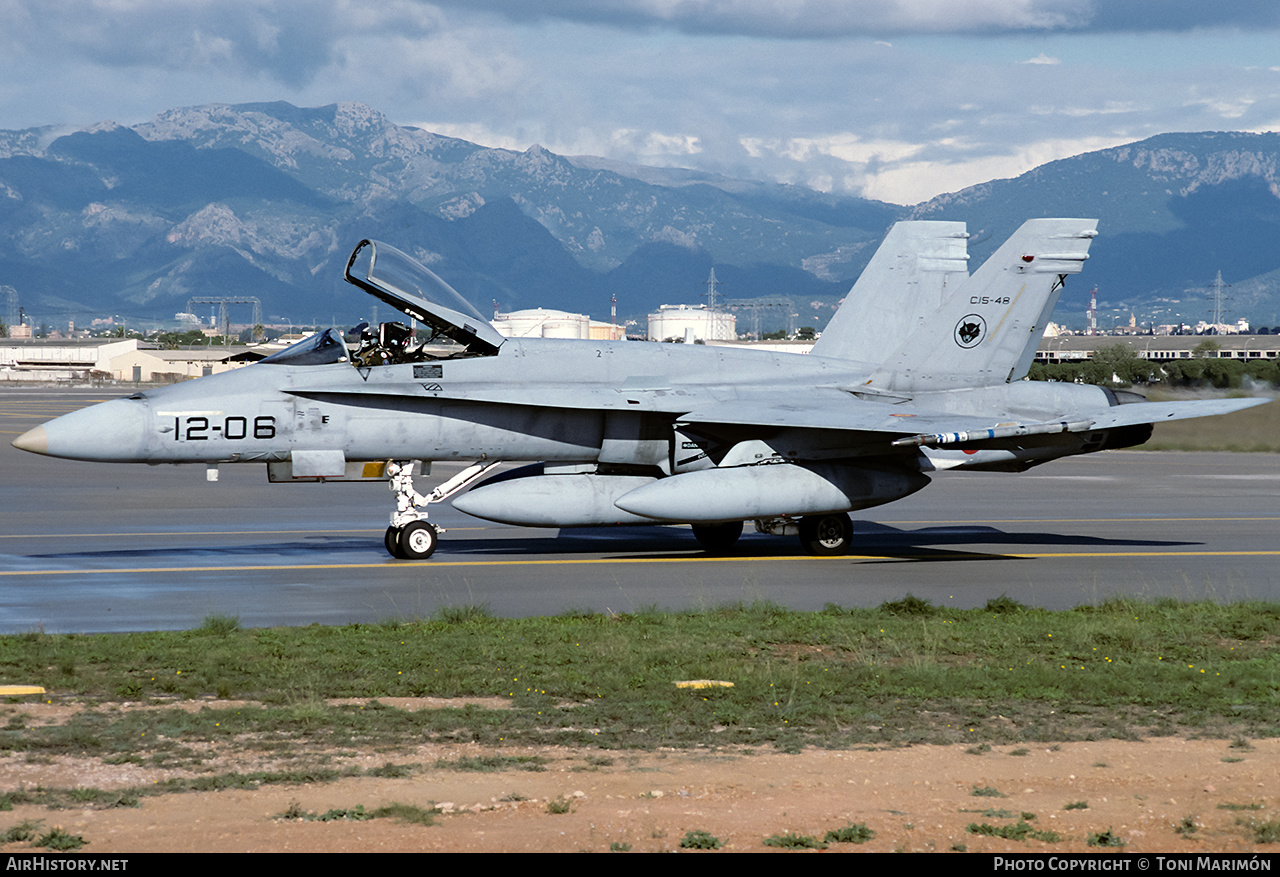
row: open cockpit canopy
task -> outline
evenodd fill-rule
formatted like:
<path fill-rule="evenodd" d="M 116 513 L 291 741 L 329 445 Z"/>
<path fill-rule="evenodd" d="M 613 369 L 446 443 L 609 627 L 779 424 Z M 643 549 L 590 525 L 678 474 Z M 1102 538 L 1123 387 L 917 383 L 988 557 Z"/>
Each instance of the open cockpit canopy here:
<path fill-rule="evenodd" d="M 430 327 L 433 337 L 446 338 L 461 345 L 469 355 L 492 355 L 505 340 L 479 312 L 454 289 L 415 259 L 390 245 L 367 239 L 357 245 L 347 264 L 345 279 L 390 306 Z"/>

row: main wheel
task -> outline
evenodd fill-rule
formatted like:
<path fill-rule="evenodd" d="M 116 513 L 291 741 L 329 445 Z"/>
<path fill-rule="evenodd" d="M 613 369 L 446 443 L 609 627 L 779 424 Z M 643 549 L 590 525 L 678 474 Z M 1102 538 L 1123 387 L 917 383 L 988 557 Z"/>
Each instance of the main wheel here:
<path fill-rule="evenodd" d="M 708 552 L 713 554 L 727 552 L 736 544 L 743 531 L 743 521 L 699 525 L 692 525 L 693 534 L 702 547 Z"/>
<path fill-rule="evenodd" d="M 804 550 L 812 555 L 825 556 L 843 555 L 850 551 L 852 543 L 852 522 L 847 514 L 827 514 L 802 517 L 799 523 L 799 537 Z"/>
<path fill-rule="evenodd" d="M 401 529 L 393 526 L 388 527 L 384 535 L 384 546 L 389 554 L 393 557 L 402 559 L 399 544 Z"/>
<path fill-rule="evenodd" d="M 429 558 L 435 550 L 438 544 L 438 533 L 435 527 L 428 522 L 419 520 L 411 522 L 401 529 L 398 540 L 399 556 L 405 559 L 415 559 L 419 560 Z"/>

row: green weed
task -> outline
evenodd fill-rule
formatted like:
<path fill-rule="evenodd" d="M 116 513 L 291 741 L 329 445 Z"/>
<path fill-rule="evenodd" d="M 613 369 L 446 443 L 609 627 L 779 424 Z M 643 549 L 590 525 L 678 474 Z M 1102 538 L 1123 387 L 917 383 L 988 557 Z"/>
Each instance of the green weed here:
<path fill-rule="evenodd" d="M 241 626 L 238 616 L 222 614 L 211 614 L 204 618 L 200 626 L 195 629 L 195 633 L 224 637 L 239 630 Z"/>
<path fill-rule="evenodd" d="M 490 756 L 465 756 L 451 760 L 441 759 L 436 762 L 436 767 L 463 771 L 490 772 L 512 769 L 539 772 L 546 770 L 546 766 L 550 759 L 542 756 L 514 756 L 492 755 Z"/>
<path fill-rule="evenodd" d="M 1253 843 L 1258 844 L 1280 843 L 1280 818 L 1267 821 L 1251 821 L 1246 824 L 1253 835 Z"/>
<path fill-rule="evenodd" d="M 1104 832 L 1092 833 L 1087 836 L 1087 846 L 1106 848 L 1122 848 L 1127 845 L 1125 840 L 1117 835 L 1110 828 Z"/>
<path fill-rule="evenodd" d="M 892 615 L 923 616 L 933 616 L 940 610 L 927 600 L 919 598 L 909 593 L 903 598 L 896 601 L 889 601 L 881 604 L 880 609 Z"/>
<path fill-rule="evenodd" d="M 989 599 L 984 606 L 984 611 L 997 614 L 1004 615 L 1014 614 L 1026 611 L 1028 607 L 1002 593 L 1000 597 Z"/>
<path fill-rule="evenodd" d="M 24 821 L 6 830 L 0 837 L 0 843 L 11 843 L 31 840 L 34 836 L 39 827 L 41 821 L 25 820 Z"/>
<path fill-rule="evenodd" d="M 854 823 L 838 829 L 826 831 L 823 840 L 828 843 L 849 843 L 860 844 L 868 841 L 875 837 L 875 832 L 862 823 Z"/>
<path fill-rule="evenodd" d="M 75 851 L 88 844 L 82 836 L 70 834 L 60 827 L 56 826 L 34 841 L 33 845 L 59 851 Z"/>
<path fill-rule="evenodd" d="M 368 769 L 367 776 L 382 778 L 406 778 L 412 775 L 412 770 L 410 766 L 406 765 L 399 765 L 388 762 L 379 767 Z"/>
<path fill-rule="evenodd" d="M 694 830 L 687 833 L 680 842 L 679 847 L 683 849 L 692 849 L 711 850 L 720 849 L 723 845 L 722 841 L 704 830 Z"/>
<path fill-rule="evenodd" d="M 775 835 L 764 838 L 762 842 L 765 846 L 788 849 L 827 849 L 827 844 L 812 836 L 804 836 L 791 833 Z"/>
<path fill-rule="evenodd" d="M 439 810 L 434 808 L 424 808 L 417 805 L 394 802 L 375 809 L 371 813 L 372 818 L 391 818 L 398 822 L 427 826 L 434 824 L 434 817 L 439 814 Z"/>
<path fill-rule="evenodd" d="M 972 823 L 966 827 L 966 831 L 973 834 L 985 836 L 990 836 L 1019 841 L 1034 839 L 1049 843 L 1058 842 L 1061 838 L 1056 832 L 1038 830 L 1023 819 L 1014 825 L 994 826 L 987 823 L 978 824 Z"/>
<path fill-rule="evenodd" d="M 445 606 L 438 608 L 432 616 L 431 620 L 440 624 L 458 626 L 491 621 L 494 617 L 491 610 L 487 604 L 473 605 Z"/>

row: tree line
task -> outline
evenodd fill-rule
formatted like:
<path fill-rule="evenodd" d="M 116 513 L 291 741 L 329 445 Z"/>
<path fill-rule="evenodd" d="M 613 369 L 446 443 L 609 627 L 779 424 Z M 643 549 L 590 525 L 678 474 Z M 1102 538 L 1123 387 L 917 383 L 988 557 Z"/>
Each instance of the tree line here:
<path fill-rule="evenodd" d="M 1029 370 L 1031 380 L 1085 383 L 1106 386 L 1125 386 L 1160 383 L 1170 387 L 1189 388 L 1213 387 L 1220 389 L 1240 388 L 1247 382 L 1266 382 L 1280 388 L 1280 366 L 1275 361 L 1261 358 L 1247 360 L 1215 358 L 1220 346 L 1215 342 L 1207 340 L 1193 349 L 1191 358 L 1159 363 L 1138 358 L 1127 344 L 1118 343 L 1097 348 L 1090 360 L 1050 364 L 1034 363 Z"/>

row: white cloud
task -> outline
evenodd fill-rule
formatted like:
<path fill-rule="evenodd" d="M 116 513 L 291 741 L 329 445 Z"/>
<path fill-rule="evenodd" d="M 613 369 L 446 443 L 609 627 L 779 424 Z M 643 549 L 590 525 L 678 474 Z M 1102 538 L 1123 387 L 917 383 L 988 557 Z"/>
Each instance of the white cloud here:
<path fill-rule="evenodd" d="M 740 138 L 739 142 L 751 157 L 759 158 L 769 154 L 784 157 L 792 161 L 803 163 L 824 156 L 835 158 L 848 163 L 861 163 L 899 161 L 916 154 L 923 148 L 923 144 L 889 140 L 867 140 L 853 133 L 843 132 L 820 137 L 798 137 L 769 140 L 749 137 Z"/>
<path fill-rule="evenodd" d="M 494 131 L 484 123 L 417 122 L 409 124 L 443 136 L 464 140 L 488 147 L 523 152 L 532 144 L 518 138 Z"/>
<path fill-rule="evenodd" d="M 1256 102 L 1254 98 L 1244 97 L 1239 97 L 1234 99 L 1198 99 L 1187 101 L 1185 106 L 1194 107 L 1202 107 L 1211 114 L 1226 119 L 1237 119 L 1243 117 Z"/>
<path fill-rule="evenodd" d="M 696 135 L 682 134 L 673 134 L 624 128 L 614 130 L 609 137 L 609 147 L 611 151 L 624 153 L 634 159 L 645 158 L 656 160 L 664 160 L 672 157 L 693 156 L 701 153 L 703 149 L 700 138 Z M 573 150 L 580 154 L 589 150 L 579 149 Z"/>
<path fill-rule="evenodd" d="M 1017 175 L 1040 162 L 1165 131 L 1239 127 L 1258 131 L 1280 116 L 1271 34 L 1262 24 L 1249 33 L 1134 37 L 1138 0 L 820 0 L 386 0 L 374 5 L 351 0 L 0 0 L 0 116 L 3 127 L 90 122 L 109 117 L 130 125 L 176 105 L 278 100 L 313 106 L 340 101 L 364 101 L 398 121 L 490 146 L 522 151 L 537 142 L 557 152 L 779 180 L 909 204 L 994 177 Z M 1090 22 L 1105 16 L 1108 32 L 1092 34 Z M 1178 3 L 1183 19 L 1198 14 L 1191 3 Z"/>
<path fill-rule="evenodd" d="M 1098 106 L 1074 106 L 1034 105 L 1027 108 L 1027 112 L 1039 116 L 1051 116 L 1081 119 L 1098 116 L 1130 114 L 1140 112 L 1148 108 L 1135 102 L 1106 101 Z"/>
<path fill-rule="evenodd" d="M 1114 138 L 1094 137 L 1071 140 L 1050 139 L 1028 144 L 1006 154 L 939 157 L 935 160 L 896 164 L 868 175 L 865 191 L 867 197 L 899 204 L 917 204 L 940 194 L 956 191 L 991 180 L 1013 178 L 1051 161 L 1108 148 L 1128 142 L 1133 138 L 1123 136 Z M 968 147 L 957 141 L 945 144 L 959 152 Z"/>
<path fill-rule="evenodd" d="M 823 38 L 896 34 L 1006 32 L 1078 28 L 1088 25 L 1097 11 L 1093 0 L 784 0 L 612 0 L 608 3 L 587 0 L 435 0 L 442 5 L 494 11 L 518 21 L 533 18 L 548 18 L 605 24 L 627 28 L 646 28 L 658 25 L 689 32 L 796 38 Z"/>

